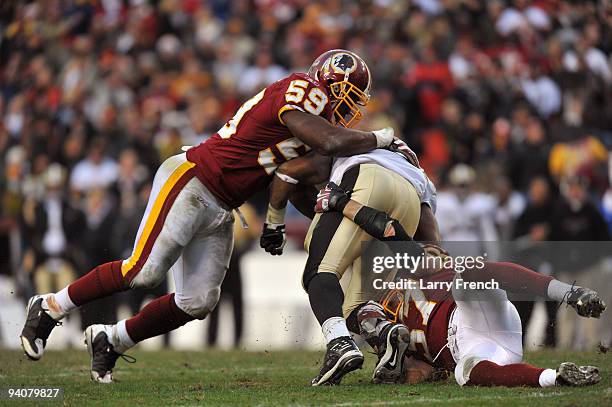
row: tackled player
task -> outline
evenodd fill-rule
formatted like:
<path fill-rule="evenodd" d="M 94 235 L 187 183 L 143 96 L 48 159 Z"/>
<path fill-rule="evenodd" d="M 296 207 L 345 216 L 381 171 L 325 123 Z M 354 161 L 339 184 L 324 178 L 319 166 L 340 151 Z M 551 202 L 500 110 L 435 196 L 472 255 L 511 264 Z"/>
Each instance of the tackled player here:
<path fill-rule="evenodd" d="M 484 290 L 466 290 L 455 284 L 450 292 L 446 290 L 413 288 L 380 292 L 356 308 L 360 334 L 375 347 L 383 346 L 392 354 L 389 359 L 397 361 L 381 368 L 376 378 L 378 382 L 396 383 L 405 381 L 411 384 L 432 378 L 435 369 L 452 371 L 459 385 L 548 387 L 557 385 L 570 386 L 594 385 L 601 380 L 598 368 L 591 366 L 579 366 L 570 362 L 561 363 L 557 369 L 540 368 L 522 362 L 522 335 L 520 318 L 513 304 L 507 300 L 506 292 L 527 293 L 560 302 L 566 301 L 580 316 L 599 318 L 606 306 L 597 293 L 589 289 L 564 283 L 549 276 L 545 276 L 514 263 L 500 262 L 486 262 L 484 268 L 471 268 L 457 275 L 451 267 L 422 273 L 425 282 L 450 282 L 463 280 L 471 284 L 494 279 L 502 289 Z M 321 211 L 339 211 L 354 221 L 359 213 L 366 213 L 371 221 L 362 225 L 371 235 L 380 240 L 405 240 L 405 232 L 400 225 L 386 214 L 348 199 L 348 195 L 335 185 L 330 185 L 320 194 L 327 204 L 317 206 Z M 399 339 L 409 344 L 405 355 L 398 346 L 381 337 L 382 333 L 399 323 L 408 334 Z"/>

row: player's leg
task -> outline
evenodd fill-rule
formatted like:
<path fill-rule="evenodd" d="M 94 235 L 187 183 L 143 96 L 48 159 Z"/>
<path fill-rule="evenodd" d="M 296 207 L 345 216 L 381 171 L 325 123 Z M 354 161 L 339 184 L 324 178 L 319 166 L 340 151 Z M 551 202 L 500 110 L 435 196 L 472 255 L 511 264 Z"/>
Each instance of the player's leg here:
<path fill-rule="evenodd" d="M 389 321 L 382 305 L 374 301 L 369 301 L 366 303 L 362 304 L 353 310 L 349 317 L 353 319 L 358 328 L 352 327 L 349 319 L 349 325 L 352 331 L 356 329 L 363 338 L 371 345 L 378 355 L 378 361 L 373 372 L 372 379 L 374 383 L 399 383 L 404 379 L 403 360 L 404 356 L 410 345 L 410 333 L 407 327 L 400 323 Z"/>
<path fill-rule="evenodd" d="M 497 386 L 515 387 L 522 386 L 536 387 L 567 386 L 582 386 L 595 384 L 601 380 L 598 368 L 593 366 L 579 366 L 570 362 L 561 363 L 557 369 L 542 368 L 518 361 L 516 355 L 498 342 L 487 337 L 474 334 L 471 340 L 471 348 L 464 352 L 462 358 L 458 362 L 455 371 L 455 378 L 460 385 Z"/>
<path fill-rule="evenodd" d="M 540 368 L 526 363 L 517 363 L 505 365 L 501 365 L 487 360 L 482 360 L 472 368 L 469 379 L 466 385 L 520 387 L 524 386 L 537 387 L 566 386 L 582 386 L 593 385 L 599 382 L 601 379 L 598 368 L 594 366 L 580 366 L 570 362 L 562 362 L 557 369 Z"/>
<path fill-rule="evenodd" d="M 541 274 L 520 265 L 508 262 L 486 262 L 484 268 L 468 270 L 461 274 L 466 281 L 485 281 L 494 280 L 499 283 L 501 289 L 509 292 L 537 296 L 551 300 L 561 302 L 565 301 L 576 310 L 579 316 L 599 318 L 606 307 L 598 293 L 590 289 L 563 282 L 552 277 Z"/>
<path fill-rule="evenodd" d="M 153 261 L 147 262 L 153 246 L 157 241 L 163 224 L 181 188 L 194 177 L 193 164 L 186 161 L 184 153 L 170 158 L 163 163 L 156 173 L 146 210 L 139 228 L 132 257 L 125 261 L 119 260 L 100 265 L 56 293 L 35 296 L 29 300 L 27 308 L 27 319 L 21 335 L 22 345 L 29 359 L 38 360 L 42 356 L 47 339 L 51 331 L 61 319 L 73 310 L 86 303 L 128 289 L 134 276 L 144 269 L 146 276 L 166 274 L 159 268 L 169 267 L 179 254 L 180 248 L 171 241 L 164 241 L 156 246 L 166 246 L 168 258 L 163 264 Z"/>
<path fill-rule="evenodd" d="M 367 301 L 373 298 L 380 298 L 382 293 L 372 285 L 372 280 L 363 274 L 360 256 L 353 263 L 353 276 L 346 290 L 343 308 L 343 312 L 350 329 L 354 332 L 363 333 L 363 329 L 359 329 L 357 314 L 364 303 L 369 305 L 368 309 L 371 315 L 371 322 L 377 321 L 373 326 L 374 331 L 367 334 L 370 343 L 378 354 L 378 361 L 373 371 L 372 379 L 374 383 L 396 383 L 403 379 L 403 366 L 401 362 L 409 344 L 409 330 L 401 323 L 391 323 L 385 319 L 375 319 L 383 308 L 376 308 L 379 304 Z M 415 233 L 420 217 L 420 200 L 416 191 L 412 185 L 397 174 L 389 172 L 386 176 L 392 178 L 385 198 L 388 202 L 390 219 L 393 219 L 393 224 L 406 235 Z M 377 207 L 384 207 L 379 202 Z M 384 275 L 377 275 L 377 277 L 384 277 Z M 376 205 L 376 201 L 370 200 Z M 376 211 L 373 206 L 372 210 Z M 362 208 L 370 208 L 366 206 Z"/>
<path fill-rule="evenodd" d="M 462 343 L 459 348 L 468 346 L 467 350 L 462 348 L 462 357 L 458 360 L 455 370 L 455 379 L 459 385 L 502 386 L 526 386 L 537 387 L 546 384 L 550 373 L 545 369 L 535 367 L 521 362 L 521 358 L 514 353 L 509 351 L 495 341 L 482 335 L 473 334 L 470 346 Z M 553 370 L 553 385 L 555 375 Z"/>
<path fill-rule="evenodd" d="M 324 384 L 337 384 L 346 373 L 361 367 L 363 360 L 363 355 L 351 337 L 343 317 L 342 308 L 344 296 L 339 280 L 346 269 L 358 254 L 355 246 L 363 240 L 368 239 L 367 235 L 352 222 L 343 217 L 341 213 L 331 212 L 317 215 L 311 225 L 305 243 L 309 255 L 303 275 L 303 286 L 308 293 L 312 310 L 320 324 L 327 344 L 327 351 L 320 373 L 311 383 L 316 386 Z M 357 166 L 350 169 L 344 174 L 341 184 L 342 188 L 367 196 L 372 185 L 371 174 L 362 173 L 362 166 Z"/>
<path fill-rule="evenodd" d="M 117 359 L 122 353 L 142 340 L 170 332 L 192 320 L 204 318 L 217 302 L 222 281 L 232 245 L 231 226 L 233 222 L 233 216 L 230 209 L 222 206 L 217 199 L 194 177 L 180 192 L 175 203 L 171 209 L 152 252 L 140 272 L 132 279 L 132 287 L 150 287 L 158 284 L 164 279 L 168 269 L 172 266 L 176 284 L 176 294 L 167 294 L 149 303 L 137 315 L 113 325 L 94 325 L 87 328 L 85 335 L 88 348 L 92 356 L 92 379 L 106 383 L 112 381 L 112 370 Z M 156 268 L 148 268 L 147 264 L 157 264 Z M 174 256 L 183 252 L 178 262 Z M 164 270 L 161 274 L 153 270 Z"/>
<path fill-rule="evenodd" d="M 320 375 L 313 381 L 313 385 L 339 381 L 343 374 L 361 365 L 364 358 L 350 337 L 342 311 L 344 297 L 339 280 L 348 266 L 361 254 L 362 243 L 373 239 L 353 222 L 345 218 L 339 213 L 330 212 L 316 217 L 311 226 L 306 243 L 309 254 L 303 278 L 303 284 L 308 293 L 312 309 L 322 328 L 328 347 L 328 351 Z M 352 198 L 358 202 L 387 211 L 393 211 L 394 197 L 398 193 L 395 183 L 400 182 L 410 185 L 407 181 L 388 170 L 376 165 L 365 164 L 351 169 L 344 175 L 341 185 L 343 189 L 353 191 Z M 353 279 L 360 279 L 358 270 L 354 270 Z M 413 226 L 407 225 L 415 229 L 418 222 L 418 212 Z M 349 360 L 345 369 L 343 365 L 343 360 Z"/>
<path fill-rule="evenodd" d="M 522 332 L 520 318 L 515 308 L 507 299 L 506 293 L 501 290 L 461 290 L 455 285 L 453 293 L 457 306 L 451 317 L 449 324 L 449 348 L 456 363 L 455 378 L 458 384 L 462 386 L 470 381 L 482 383 L 483 379 L 479 379 L 473 375 L 473 369 L 481 362 L 486 361 L 502 366 L 507 365 L 520 364 L 523 355 L 522 342 Z M 519 371 L 518 367 L 516 373 L 520 373 L 525 385 L 532 385 L 542 371 Z M 516 378 L 508 378 L 509 385 Z"/>
<path fill-rule="evenodd" d="M 572 363 L 562 363 L 557 370 L 536 367 L 522 362 L 522 340 L 520 318 L 513 304 L 503 300 L 503 294 L 494 289 L 491 293 L 480 293 L 475 295 L 479 300 L 470 300 L 470 294 L 463 296 L 463 300 L 457 301 L 457 309 L 451 319 L 450 326 L 449 343 L 453 357 L 457 363 L 455 370 L 456 381 L 461 385 L 550 387 L 556 385 L 587 385 L 597 383 L 600 379 L 598 368 L 591 366 L 578 366 Z M 455 297 L 456 290 L 452 293 Z"/>
<path fill-rule="evenodd" d="M 174 267 L 172 271 L 176 288 L 175 302 L 179 308 L 194 319 L 204 319 L 216 306 L 220 298 L 221 288 L 229 263 L 233 247 L 233 215 L 229 211 L 223 219 L 223 223 L 214 229 L 214 232 L 207 232 L 197 236 L 186 246 L 180 261 L 181 267 Z"/>

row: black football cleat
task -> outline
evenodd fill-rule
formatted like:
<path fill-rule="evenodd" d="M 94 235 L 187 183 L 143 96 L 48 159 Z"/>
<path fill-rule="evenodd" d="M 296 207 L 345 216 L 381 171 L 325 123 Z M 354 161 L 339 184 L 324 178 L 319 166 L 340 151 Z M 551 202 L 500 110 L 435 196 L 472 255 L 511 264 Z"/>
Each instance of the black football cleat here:
<path fill-rule="evenodd" d="M 42 302 L 44 297 L 40 295 L 35 295 L 28 302 L 26 310 L 26 321 L 20 337 L 22 347 L 25 353 L 28 358 L 35 361 L 40 359 L 43 355 L 47 340 L 54 327 L 62 324 L 50 316 L 42 306 Z"/>
<path fill-rule="evenodd" d="M 580 287 L 571 291 L 566 302 L 576 310 L 577 314 L 584 317 L 588 317 L 599 318 L 602 313 L 607 307 L 596 291 Z"/>
<path fill-rule="evenodd" d="M 339 385 L 343 376 L 353 371 L 362 367 L 364 361 L 364 357 L 354 341 L 351 337 L 345 336 L 332 340 L 327 346 L 327 350 L 324 358 L 323 365 L 318 376 L 311 381 L 311 386 L 330 385 Z"/>
<path fill-rule="evenodd" d="M 586 386 L 593 385 L 599 382 L 601 379 L 598 368 L 594 366 L 579 366 L 574 363 L 569 362 L 565 362 L 560 364 L 559 368 L 557 370 L 557 375 L 556 384 L 560 386 Z"/>
<path fill-rule="evenodd" d="M 105 384 L 112 383 L 113 379 L 112 372 L 118 358 L 122 358 L 130 363 L 134 363 L 135 359 L 129 356 L 116 352 L 109 340 L 110 335 L 112 335 L 112 326 L 99 324 L 87 327 L 84 334 L 85 340 L 91 359 L 91 379 L 96 382 Z"/>
<path fill-rule="evenodd" d="M 379 343 L 377 347 L 378 358 L 378 362 L 374 370 L 372 381 L 377 384 L 384 383 L 398 383 L 402 381 L 404 372 L 403 365 L 403 359 L 410 343 L 410 338 L 409 331 L 405 325 L 401 324 L 388 324 L 382 331 L 379 337 Z"/>

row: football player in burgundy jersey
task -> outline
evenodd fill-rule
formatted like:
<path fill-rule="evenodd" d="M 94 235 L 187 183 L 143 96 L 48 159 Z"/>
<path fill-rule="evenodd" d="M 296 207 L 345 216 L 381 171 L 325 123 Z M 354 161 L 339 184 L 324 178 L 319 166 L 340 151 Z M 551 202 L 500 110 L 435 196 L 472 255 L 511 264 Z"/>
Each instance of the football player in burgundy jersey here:
<path fill-rule="evenodd" d="M 350 129 L 361 117 L 360 107 L 366 105 L 370 97 L 371 77 L 368 67 L 360 57 L 349 51 L 332 49 L 317 58 L 307 74 L 295 73 L 267 87 L 244 103 L 230 120 L 213 136 L 201 144 L 166 160 L 156 173 L 149 201 L 138 231 L 133 251 L 129 258 L 100 265 L 59 292 L 34 296 L 28 301 L 26 321 L 20 337 L 24 351 L 31 360 L 38 360 L 42 357 L 49 334 L 69 312 L 88 302 L 125 290 L 158 285 L 172 267 L 177 292 L 153 300 L 135 316 L 112 325 L 92 325 L 85 330 L 85 340 L 92 359 L 91 380 L 103 383 L 112 382 L 112 370 L 119 356 L 140 341 L 175 329 L 194 319 L 203 319 L 216 305 L 233 246 L 232 225 L 234 221 L 232 210 L 238 207 L 255 192 L 266 187 L 273 178 L 278 165 L 313 150 L 323 156 L 339 156 L 356 154 L 390 146 L 394 139 L 392 128 L 367 132 Z M 270 229 L 280 228 L 271 222 Z"/>
<path fill-rule="evenodd" d="M 561 363 L 556 370 L 536 367 L 522 362 L 522 336 L 520 320 L 516 308 L 507 300 L 506 292 L 527 293 L 560 302 L 566 301 L 580 316 L 599 318 L 606 306 L 597 293 L 589 289 L 567 284 L 513 263 L 503 262 L 486 262 L 483 269 L 469 269 L 457 274 L 452 269 L 424 270 L 420 273 L 424 286 L 436 282 L 450 283 L 453 288 L 449 290 L 440 288 L 422 289 L 389 290 L 356 308 L 349 318 L 351 330 L 358 332 L 375 348 L 383 347 L 388 361 L 374 375 L 375 382 L 397 383 L 404 381 L 412 382 L 430 377 L 435 369 L 452 371 L 459 385 L 548 387 L 558 385 L 581 386 L 595 384 L 601 380 L 598 368 L 591 366 L 579 366 L 570 362 Z M 317 211 L 338 211 L 361 226 L 377 239 L 385 241 L 406 241 L 406 251 L 411 251 L 414 244 L 398 222 L 384 213 L 351 200 L 341 188 L 331 185 L 321 191 L 316 207 Z M 474 291 L 458 289 L 457 278 L 469 282 L 498 281 L 500 290 Z M 429 239 L 437 239 L 437 228 L 427 216 L 419 227 Z M 399 323 L 405 327 L 402 338 L 392 338 L 384 334 Z M 449 255 L 439 248 L 425 247 L 425 252 L 439 256 Z M 418 367 L 410 372 L 405 368 L 411 364 Z M 409 344 L 403 348 L 399 346 L 402 342 Z M 419 377 L 409 376 L 416 372 Z"/>

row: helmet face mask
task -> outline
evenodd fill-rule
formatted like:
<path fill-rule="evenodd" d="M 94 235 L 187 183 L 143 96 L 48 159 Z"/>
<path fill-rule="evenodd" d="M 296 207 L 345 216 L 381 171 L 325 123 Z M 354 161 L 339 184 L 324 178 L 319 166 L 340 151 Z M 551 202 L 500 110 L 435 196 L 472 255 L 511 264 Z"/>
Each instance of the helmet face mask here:
<path fill-rule="evenodd" d="M 330 50 L 318 57 L 309 69 L 308 74 L 327 88 L 330 99 L 333 115 L 331 123 L 345 127 L 351 127 L 358 123 L 362 116 L 359 106 L 366 106 L 370 98 L 371 78 L 369 69 L 363 60 L 353 52 L 345 50 Z"/>
<path fill-rule="evenodd" d="M 333 116 L 334 124 L 346 127 L 351 127 L 357 124 L 362 119 L 362 114 L 360 110 L 360 106 L 366 106 L 369 101 L 369 97 L 364 92 L 348 81 L 343 81 L 330 84 L 331 95 L 334 99 L 333 110 Z"/>

